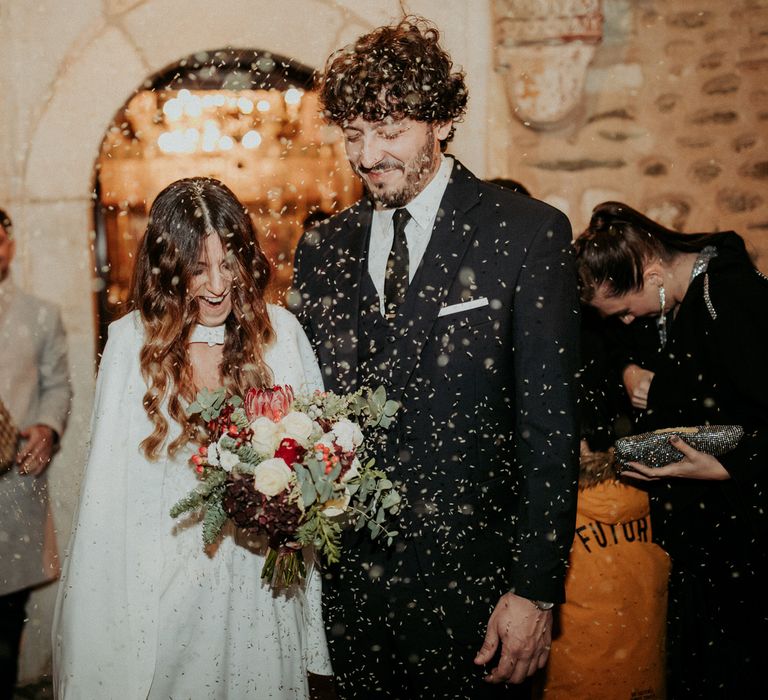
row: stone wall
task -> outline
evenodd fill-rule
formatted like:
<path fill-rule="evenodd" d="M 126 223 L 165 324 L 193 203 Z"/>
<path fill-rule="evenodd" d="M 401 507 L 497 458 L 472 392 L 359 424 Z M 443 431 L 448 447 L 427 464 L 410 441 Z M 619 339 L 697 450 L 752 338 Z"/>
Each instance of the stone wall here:
<path fill-rule="evenodd" d="M 603 37 L 588 68 L 581 103 L 566 121 L 551 130 L 535 130 L 522 124 L 505 94 L 511 68 L 499 64 L 491 92 L 493 98 L 491 139 L 497 139 L 500 147 L 493 151 L 489 171 L 522 180 L 534 194 L 555 204 L 568 213 L 576 231 L 582 230 L 594 205 L 607 199 L 619 199 L 681 229 L 691 231 L 734 229 L 744 235 L 763 269 L 768 268 L 768 152 L 765 145 L 768 134 L 768 0 L 602 0 Z M 565 0 L 562 4 L 592 4 L 584 0 Z"/>

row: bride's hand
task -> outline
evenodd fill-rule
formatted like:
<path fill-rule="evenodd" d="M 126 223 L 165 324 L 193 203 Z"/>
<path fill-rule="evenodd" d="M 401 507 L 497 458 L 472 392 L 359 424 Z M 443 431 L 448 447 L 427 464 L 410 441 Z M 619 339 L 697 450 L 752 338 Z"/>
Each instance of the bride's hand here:
<path fill-rule="evenodd" d="M 643 481 L 656 481 L 663 478 L 674 477 L 708 480 L 725 480 L 730 479 L 730 474 L 714 456 L 698 451 L 676 435 L 672 435 L 669 442 L 684 455 L 683 459 L 677 462 L 669 464 L 663 467 L 653 468 L 637 462 L 630 462 L 626 463 L 635 471 L 625 470 L 621 475 Z"/>

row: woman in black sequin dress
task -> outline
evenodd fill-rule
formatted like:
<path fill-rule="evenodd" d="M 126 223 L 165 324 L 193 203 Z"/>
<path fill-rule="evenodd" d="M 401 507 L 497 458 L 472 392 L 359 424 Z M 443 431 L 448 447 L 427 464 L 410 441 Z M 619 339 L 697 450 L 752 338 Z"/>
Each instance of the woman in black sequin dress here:
<path fill-rule="evenodd" d="M 669 600 L 668 653 L 670 698 L 740 698 L 767 697 L 768 569 L 768 350 L 768 279 L 753 266 L 741 237 L 732 232 L 709 234 L 681 234 L 670 231 L 623 204 L 607 203 L 597 207 L 587 230 L 576 242 L 584 301 L 607 317 L 616 317 L 629 325 L 636 319 L 658 318 L 660 352 L 646 352 L 636 366 L 645 385 L 633 394 L 633 404 L 644 409 L 639 422 L 639 431 L 706 424 L 740 424 L 746 433 L 736 449 L 718 459 L 697 451 L 680 441 L 673 443 L 685 456 L 682 461 L 654 470 L 637 463 L 627 476 L 647 483 L 651 497 L 654 537 L 670 554 L 673 564 Z"/>

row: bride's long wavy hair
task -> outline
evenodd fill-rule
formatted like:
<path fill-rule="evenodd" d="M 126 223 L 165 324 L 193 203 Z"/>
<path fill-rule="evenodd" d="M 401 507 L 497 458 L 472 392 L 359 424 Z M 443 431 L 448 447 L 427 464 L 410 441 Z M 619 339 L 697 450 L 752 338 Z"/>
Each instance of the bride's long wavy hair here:
<path fill-rule="evenodd" d="M 231 392 L 243 394 L 250 386 L 262 387 L 272 385 L 271 372 L 264 359 L 265 351 L 274 336 L 264 296 L 270 273 L 269 264 L 259 245 L 249 214 L 228 187 L 214 179 L 197 177 L 179 180 L 166 187 L 156 198 L 150 210 L 148 226 L 138 252 L 133 276 L 130 308 L 138 311 L 145 329 L 145 341 L 140 353 L 140 368 L 147 387 L 142 403 L 155 429 L 140 445 L 144 453 L 151 460 L 159 458 L 169 433 L 169 423 L 162 408 L 164 403 L 169 416 L 181 426 L 181 433 L 168 446 L 168 454 L 173 455 L 195 436 L 196 429 L 185 413 L 183 400 L 190 401 L 196 393 L 188 351 L 189 339 L 198 318 L 198 301 L 188 290 L 208 235 L 219 236 L 233 272 L 231 292 L 232 310 L 226 320 L 226 334 L 220 371 L 223 385 Z"/>

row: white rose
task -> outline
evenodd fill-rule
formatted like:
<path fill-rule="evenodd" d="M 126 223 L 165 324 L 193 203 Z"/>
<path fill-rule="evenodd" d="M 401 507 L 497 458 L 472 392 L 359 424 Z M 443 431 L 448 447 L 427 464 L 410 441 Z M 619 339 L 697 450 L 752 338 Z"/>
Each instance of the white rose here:
<path fill-rule="evenodd" d="M 219 458 L 219 462 L 221 467 L 226 471 L 230 471 L 236 466 L 240 463 L 239 457 L 234 453 L 228 450 L 221 450 Z"/>
<path fill-rule="evenodd" d="M 279 422 L 286 436 L 294 439 L 300 443 L 305 443 L 310 437 L 313 431 L 314 423 L 306 414 L 296 411 L 291 411 Z"/>
<path fill-rule="evenodd" d="M 210 465 L 215 466 L 219 466 L 219 461 L 217 445 L 216 443 L 210 443 L 207 449 L 207 461 Z"/>
<path fill-rule="evenodd" d="M 359 470 L 361 466 L 360 461 L 355 457 L 350 467 L 345 473 L 341 479 L 341 483 L 346 483 L 355 477 L 359 476 Z"/>
<path fill-rule="evenodd" d="M 357 424 L 345 419 L 343 419 L 334 425 L 332 431 L 336 437 L 337 444 L 341 447 L 344 452 L 351 452 L 362 443 L 363 437 L 362 432 Z"/>
<path fill-rule="evenodd" d="M 334 517 L 342 514 L 347 510 L 350 500 L 349 494 L 346 491 L 343 495 L 333 499 L 328 500 L 323 507 L 323 513 L 328 517 Z"/>
<path fill-rule="evenodd" d="M 254 485 L 257 490 L 267 496 L 272 497 L 284 491 L 288 486 L 292 473 L 286 462 L 280 458 L 272 458 L 264 461 L 257 465 L 254 471 Z"/>
<path fill-rule="evenodd" d="M 260 454 L 269 455 L 273 455 L 283 437 L 283 430 L 280 424 L 274 422 L 266 417 L 262 416 L 255 419 L 249 426 L 253 431 L 253 436 L 251 439 L 251 446 Z"/>

